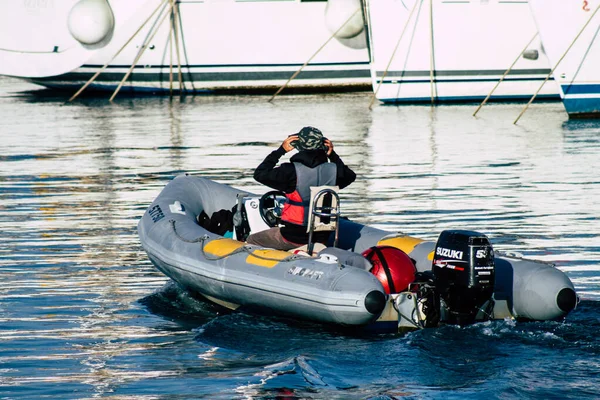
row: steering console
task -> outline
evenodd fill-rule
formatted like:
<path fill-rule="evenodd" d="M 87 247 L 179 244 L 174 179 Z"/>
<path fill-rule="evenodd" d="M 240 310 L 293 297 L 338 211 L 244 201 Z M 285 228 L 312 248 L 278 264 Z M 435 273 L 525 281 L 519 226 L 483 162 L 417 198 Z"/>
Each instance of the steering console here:
<path fill-rule="evenodd" d="M 285 193 L 281 191 L 274 190 L 265 193 L 261 197 L 259 201 L 259 206 L 260 214 L 264 222 L 270 227 L 277 227 L 281 221 L 281 217 L 283 208 L 283 203 L 285 199 Z"/>

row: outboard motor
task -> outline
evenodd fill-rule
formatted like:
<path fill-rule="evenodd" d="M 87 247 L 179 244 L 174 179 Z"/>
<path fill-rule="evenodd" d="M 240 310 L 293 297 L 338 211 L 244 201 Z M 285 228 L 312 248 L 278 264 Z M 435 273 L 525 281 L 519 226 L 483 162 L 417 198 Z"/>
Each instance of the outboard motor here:
<path fill-rule="evenodd" d="M 495 269 L 493 248 L 487 237 L 479 232 L 460 230 L 446 230 L 441 233 L 435 247 L 432 269 L 434 276 L 435 287 L 441 299 L 441 320 L 449 323 L 462 325 L 474 322 L 479 312 L 487 305 L 490 310 L 493 305 L 492 295 L 494 291 Z"/>

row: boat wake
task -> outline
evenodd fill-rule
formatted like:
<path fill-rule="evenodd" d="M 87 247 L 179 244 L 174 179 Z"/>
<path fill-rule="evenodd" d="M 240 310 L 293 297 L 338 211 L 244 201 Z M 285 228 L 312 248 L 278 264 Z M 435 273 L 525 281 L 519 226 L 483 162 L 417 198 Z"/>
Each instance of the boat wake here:
<path fill-rule="evenodd" d="M 584 299 L 564 320 L 525 322 L 512 319 L 486 321 L 465 326 L 447 325 L 405 333 L 358 335 L 356 331 L 346 332 L 321 324 L 297 321 L 276 316 L 252 315 L 239 312 L 220 314 L 216 306 L 195 297 L 175 284 L 169 283 L 155 293 L 140 300 L 148 310 L 195 333 L 194 340 L 208 350 L 197 357 L 217 370 L 227 370 L 229 375 L 244 376 L 242 382 L 232 391 L 252 397 L 303 396 L 337 394 L 342 390 L 348 397 L 394 398 L 399 395 L 412 396 L 429 392 L 432 386 L 444 390 L 470 391 L 475 386 L 477 393 L 510 392 L 526 398 L 537 391 L 528 387 L 528 382 L 546 374 L 546 367 L 534 368 L 540 358 L 560 367 L 566 377 L 573 380 L 573 387 L 561 387 L 559 393 L 575 390 L 582 394 L 596 389 L 577 386 L 577 376 L 594 365 L 600 354 L 600 342 L 596 333 L 600 328 L 600 302 Z M 356 384 L 366 377 L 356 377 L 354 362 L 361 359 L 371 384 Z M 498 374 L 509 377 L 498 387 Z M 398 376 L 410 377 L 398 384 Z M 462 377 L 459 383 L 456 379 L 457 374 Z"/>
<path fill-rule="evenodd" d="M 139 303 L 146 307 L 149 312 L 176 323 L 187 329 L 191 330 L 203 325 L 219 315 L 229 311 L 217 305 L 209 302 L 189 291 L 184 290 L 172 281 L 168 281 L 164 286 L 153 293 L 139 300 Z"/>

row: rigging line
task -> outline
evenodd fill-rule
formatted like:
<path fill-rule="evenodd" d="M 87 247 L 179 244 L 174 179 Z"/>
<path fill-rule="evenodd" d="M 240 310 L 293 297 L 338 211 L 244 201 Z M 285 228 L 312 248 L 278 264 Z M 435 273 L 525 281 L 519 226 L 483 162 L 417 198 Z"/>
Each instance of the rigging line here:
<path fill-rule="evenodd" d="M 582 58 L 580 63 L 576 71 L 568 85 L 567 90 L 564 91 L 564 94 L 567 95 L 573 85 L 573 83 L 581 70 L 585 61 L 586 60 L 593 45 L 598 36 L 598 34 L 600 31 L 600 25 L 599 25 L 585 53 Z"/>
<path fill-rule="evenodd" d="M 182 17 L 181 18 L 182 13 L 180 11 L 178 14 L 178 19 L 179 29 L 181 40 L 183 55 L 186 64 L 187 70 L 188 81 L 192 88 L 192 92 L 196 92 L 196 88 L 195 88 L 193 75 L 191 71 L 189 59 L 187 52 L 186 40 L 185 39 L 183 26 Z"/>
<path fill-rule="evenodd" d="M 479 111 L 488 101 L 492 94 L 509 73 L 520 58 L 533 41 L 538 35 L 540 33 L 536 32 L 535 34 L 528 43 L 519 54 L 512 64 L 510 66 L 504 73 L 500 79 L 492 89 L 486 97 L 473 114 L 474 117 Z"/>
<path fill-rule="evenodd" d="M 563 54 L 547 76 L 541 85 L 526 105 L 519 115 L 512 124 L 516 124 L 518 121 L 528 108 L 544 85 L 570 50 L 583 32 L 594 17 L 596 13 L 600 10 L 600 3 L 596 8 L 593 13 L 581 29 Z"/>
<path fill-rule="evenodd" d="M 77 97 L 98 77 L 117 56 L 125 49 L 134 38 L 142 29 L 153 17 L 160 8 L 163 7 L 168 0 L 162 0 L 158 7 L 153 11 L 151 15 L 147 18 L 133 35 L 129 39 L 115 54 L 109 61 L 84 84 L 67 102 L 71 102 Z"/>
<path fill-rule="evenodd" d="M 430 6 L 430 78 L 431 100 L 431 106 L 434 106 L 435 97 L 437 96 L 434 80 L 435 57 L 434 50 L 434 37 L 433 14 L 433 0 L 429 0 Z"/>
<path fill-rule="evenodd" d="M 402 78 L 398 80 L 398 87 L 397 94 L 399 95 L 404 79 L 407 75 L 408 71 L 408 67 L 410 60 L 411 54 L 415 45 L 415 37 L 419 28 L 418 24 L 421 19 L 421 13 L 423 10 L 423 5 L 425 1 L 421 0 L 418 10 L 415 16 L 415 22 L 413 27 L 411 33 L 410 39 L 407 38 L 408 44 L 404 61 L 401 71 L 400 78 Z"/>
<path fill-rule="evenodd" d="M 178 24 L 175 24 L 174 34 L 175 38 L 176 51 L 177 57 L 178 70 L 179 92 L 180 96 L 182 95 L 185 88 L 184 86 L 181 65 L 180 49 L 179 40 L 179 29 Z M 174 4 L 174 17 L 175 21 L 179 21 L 179 0 L 173 0 Z"/>
<path fill-rule="evenodd" d="M 290 77 L 284 85 L 280 87 L 278 91 L 267 101 L 270 102 L 298 75 L 302 71 L 304 67 L 308 65 L 313 58 L 342 30 L 345 26 L 361 9 L 359 6 L 352 14 L 326 41 L 294 74 Z"/>
<path fill-rule="evenodd" d="M 368 58 L 370 60 L 372 56 L 371 41 L 370 36 L 371 38 L 370 26 L 366 23 L 369 19 L 368 14 L 369 16 L 369 11 L 367 3 L 367 0 L 360 0 L 361 8 L 361 15 L 363 23 L 363 29 L 365 33 L 365 40 Z"/>
<path fill-rule="evenodd" d="M 171 100 L 173 96 L 173 32 L 174 28 L 173 13 L 171 13 L 170 25 L 169 30 L 169 96 Z M 169 0 L 171 5 L 171 10 L 173 6 L 173 0 Z"/>
<path fill-rule="evenodd" d="M 417 3 L 418 4 L 422 2 L 416 0 L 410 13 L 406 23 L 400 36 L 396 44 L 385 70 L 373 95 L 371 101 L 369 105 L 369 109 L 372 109 L 372 106 L 375 100 L 382 83 L 386 76 L 388 72 L 390 66 L 395 56 L 395 54 L 406 31 L 416 7 Z M 375 73 L 376 76 L 376 70 Z"/>
<path fill-rule="evenodd" d="M 173 8 L 172 5 L 162 18 L 157 26 L 155 30 L 145 43 L 141 47 L 140 51 L 136 57 L 130 68 L 127 72 L 110 98 L 109 101 L 112 102 L 131 73 L 144 52 L 148 47 L 148 43 L 151 42 L 154 37 L 159 31 L 161 26 L 172 11 Z"/>

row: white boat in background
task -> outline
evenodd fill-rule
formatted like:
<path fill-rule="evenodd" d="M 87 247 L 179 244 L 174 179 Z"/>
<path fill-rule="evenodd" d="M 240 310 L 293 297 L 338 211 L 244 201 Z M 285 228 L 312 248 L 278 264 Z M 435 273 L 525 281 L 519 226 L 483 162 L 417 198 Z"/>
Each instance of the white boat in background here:
<path fill-rule="evenodd" d="M 529 0 L 530 7 L 545 49 L 554 71 L 554 80 L 558 82 L 563 103 L 569 116 L 577 117 L 600 116 L 600 39 L 599 35 L 600 29 L 600 0 Z"/>
<path fill-rule="evenodd" d="M 79 89 L 97 73 L 101 72 L 90 85 L 90 89 L 114 91 L 127 76 L 121 91 L 139 91 L 156 92 L 182 89 L 188 92 L 222 90 L 272 89 L 282 87 L 298 70 L 303 69 L 289 84 L 291 88 L 337 88 L 370 89 L 369 61 L 360 2 L 341 0 L 281 0 L 259 1 L 237 0 L 23 0 L 18 2 L 4 1 L 0 6 L 0 74 L 21 78 L 51 88 Z M 348 6 L 356 7 L 356 15 Z M 338 33 L 333 41 L 332 33 Z"/>
<path fill-rule="evenodd" d="M 490 100 L 517 100 L 529 99 L 539 89 L 550 70 L 550 65 L 542 47 L 527 1 L 511 0 L 365 0 L 370 43 L 372 80 L 377 99 L 384 102 L 426 102 L 467 101 L 482 100 L 491 93 Z M 538 98 L 559 99 L 558 90 L 554 81 L 550 80 L 540 90 Z"/>

